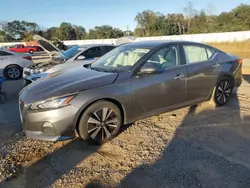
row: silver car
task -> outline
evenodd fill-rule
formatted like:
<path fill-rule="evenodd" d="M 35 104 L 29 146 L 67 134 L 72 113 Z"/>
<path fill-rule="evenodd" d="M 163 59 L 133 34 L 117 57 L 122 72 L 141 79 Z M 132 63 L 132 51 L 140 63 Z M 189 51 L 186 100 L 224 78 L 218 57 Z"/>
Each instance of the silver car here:
<path fill-rule="evenodd" d="M 10 51 L 9 50 L 0 48 L 0 77 L 4 77 L 3 76 L 10 80 L 16 80 L 22 78 L 22 76 L 23 68 L 28 66 L 32 64 L 32 57 L 28 54 L 21 53 L 17 53 Z"/>
<path fill-rule="evenodd" d="M 230 100 L 233 90 L 241 85 L 242 79 L 242 59 L 225 53 L 222 51 L 208 45 L 193 42 L 177 41 L 148 41 L 144 42 L 136 42 L 122 45 L 107 53 L 92 64 L 56 72 L 47 77 L 43 78 L 23 89 L 20 94 L 20 113 L 26 135 L 32 138 L 47 140 L 55 140 L 68 139 L 74 137 L 76 130 L 82 139 L 97 143 L 104 143 L 117 135 L 122 125 L 132 123 L 143 118 L 151 116 L 185 106 L 194 105 L 201 102 L 213 99 L 217 106 L 223 106 Z"/>
<path fill-rule="evenodd" d="M 51 60 L 47 63 L 42 63 L 34 64 L 31 66 L 24 68 L 23 75 L 24 80 L 25 78 L 25 86 L 47 75 L 62 69 L 66 69 L 70 68 L 74 66 L 82 65 L 92 63 L 100 57 L 116 47 L 117 46 L 105 44 L 94 44 L 76 45 L 72 47 L 66 51 L 60 51 L 57 47 L 47 40 L 40 36 L 36 35 L 33 38 L 37 41 L 44 50 L 49 55 Z"/>

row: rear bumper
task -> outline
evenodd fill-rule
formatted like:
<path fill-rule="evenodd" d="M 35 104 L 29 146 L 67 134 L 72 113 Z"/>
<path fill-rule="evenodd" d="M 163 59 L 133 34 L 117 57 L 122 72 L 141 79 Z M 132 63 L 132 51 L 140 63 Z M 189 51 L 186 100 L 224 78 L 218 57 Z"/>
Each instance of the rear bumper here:
<path fill-rule="evenodd" d="M 237 88 L 241 86 L 242 82 L 242 78 L 237 78 L 236 80 L 235 87 Z"/>

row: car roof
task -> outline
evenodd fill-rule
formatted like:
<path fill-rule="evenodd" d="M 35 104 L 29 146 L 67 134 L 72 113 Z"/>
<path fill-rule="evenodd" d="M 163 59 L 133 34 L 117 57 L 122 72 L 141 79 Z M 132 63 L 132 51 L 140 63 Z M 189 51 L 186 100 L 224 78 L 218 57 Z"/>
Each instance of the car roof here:
<path fill-rule="evenodd" d="M 0 49 L 0 50 L 5 52 L 10 53 L 14 55 L 18 54 L 14 52 L 7 49 L 1 48 Z"/>
<path fill-rule="evenodd" d="M 206 45 L 201 43 L 191 41 L 179 40 L 150 40 L 146 41 L 132 42 L 131 43 L 125 44 L 123 45 L 126 46 L 138 48 L 145 48 L 150 49 L 160 45 L 167 44 L 171 44 L 188 43 L 193 44 Z"/>
<path fill-rule="evenodd" d="M 88 47 L 87 48 L 99 46 L 115 46 L 111 44 L 82 44 L 84 45 L 79 45 L 80 48 L 86 47 L 84 48 Z"/>

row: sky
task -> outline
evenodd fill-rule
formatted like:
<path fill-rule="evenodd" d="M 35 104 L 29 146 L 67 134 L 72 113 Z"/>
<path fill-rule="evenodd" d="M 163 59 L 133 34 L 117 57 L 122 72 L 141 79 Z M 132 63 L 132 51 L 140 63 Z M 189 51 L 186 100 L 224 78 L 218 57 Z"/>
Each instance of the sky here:
<path fill-rule="evenodd" d="M 134 19 L 137 13 L 148 9 L 166 14 L 171 13 L 182 13 L 184 7 L 188 4 L 189 0 L 2 0 L 0 4 L 0 21 L 26 20 L 25 21 L 35 22 L 44 28 L 48 28 L 54 26 L 59 26 L 61 22 L 69 22 L 75 25 L 79 25 L 83 26 L 87 29 L 93 28 L 95 26 L 108 25 L 125 30 L 128 28 L 132 31 L 136 26 Z M 224 11 L 229 11 L 231 10 L 241 3 L 250 4 L 250 0 L 219 0 L 215 1 L 207 0 L 191 0 L 192 3 L 195 9 L 200 10 L 207 7 L 212 1 L 215 8 L 214 13 L 218 14 Z"/>

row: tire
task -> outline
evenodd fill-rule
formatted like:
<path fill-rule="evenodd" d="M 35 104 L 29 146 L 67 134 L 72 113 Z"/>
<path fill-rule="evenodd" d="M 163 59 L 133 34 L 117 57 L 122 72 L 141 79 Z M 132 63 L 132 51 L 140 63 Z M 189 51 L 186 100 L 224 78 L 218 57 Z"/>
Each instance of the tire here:
<path fill-rule="evenodd" d="M 16 65 L 11 65 L 7 67 L 6 67 L 4 71 L 4 75 L 6 79 L 11 80 L 17 80 L 21 78 L 22 78 L 22 74 L 23 70 L 20 66 Z"/>
<path fill-rule="evenodd" d="M 29 53 L 32 54 L 35 52 L 33 50 L 29 50 Z"/>
<path fill-rule="evenodd" d="M 218 83 L 215 88 L 213 96 L 213 99 L 217 107 L 218 106 L 224 106 L 230 99 L 232 95 L 234 89 L 234 85 L 232 79 L 228 78 L 222 78 Z"/>
<path fill-rule="evenodd" d="M 97 145 L 103 144 L 113 139 L 118 133 L 123 123 L 123 120 L 120 109 L 114 104 L 110 102 L 106 101 L 100 101 L 93 104 L 86 109 L 82 115 L 82 116 L 79 123 L 78 130 L 79 135 L 82 139 L 87 141 L 92 144 L 99 144 Z M 102 119 L 102 114 L 106 114 L 106 119 Z M 109 122 L 109 124 L 106 123 Z"/>

